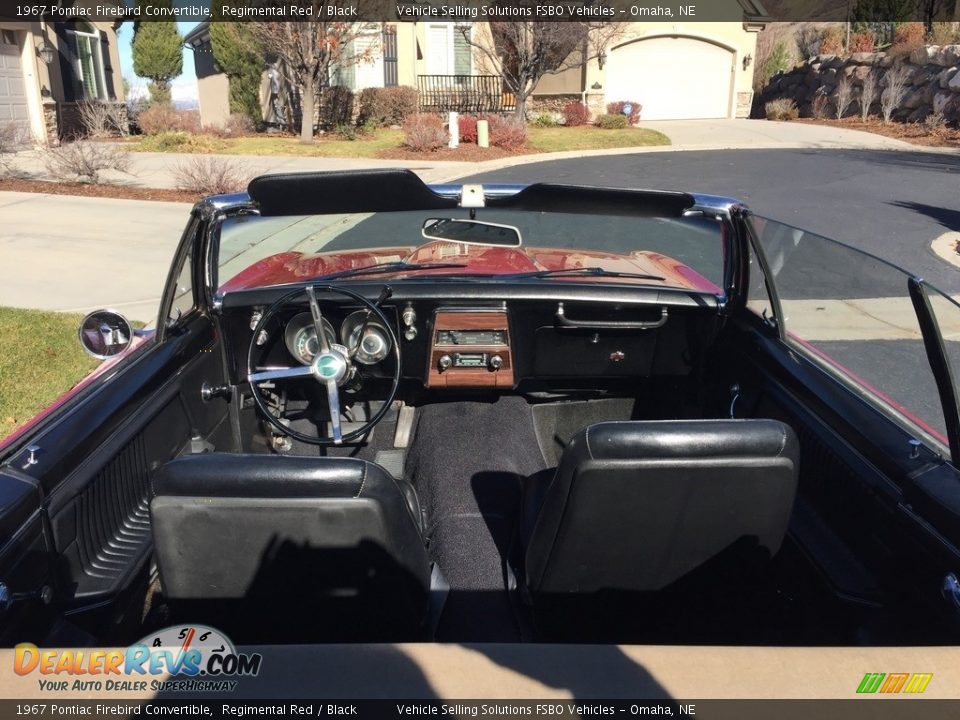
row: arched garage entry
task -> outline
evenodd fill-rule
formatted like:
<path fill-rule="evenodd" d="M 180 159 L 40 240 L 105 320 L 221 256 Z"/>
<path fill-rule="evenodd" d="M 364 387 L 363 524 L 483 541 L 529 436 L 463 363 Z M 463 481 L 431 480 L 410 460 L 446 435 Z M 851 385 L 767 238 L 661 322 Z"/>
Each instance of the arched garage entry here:
<path fill-rule="evenodd" d="M 641 119 L 648 120 L 708 118 L 726 118 L 731 116 L 734 52 L 728 48 L 697 38 L 686 36 L 662 36 L 628 42 L 611 50 L 606 63 L 605 90 L 606 101 L 631 100 L 639 102 L 643 107 Z"/>

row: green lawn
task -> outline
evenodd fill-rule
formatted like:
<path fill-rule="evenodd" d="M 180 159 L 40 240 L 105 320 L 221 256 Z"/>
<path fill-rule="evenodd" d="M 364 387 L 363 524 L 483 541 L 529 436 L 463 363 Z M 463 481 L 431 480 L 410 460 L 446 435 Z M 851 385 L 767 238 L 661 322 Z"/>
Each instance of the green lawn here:
<path fill-rule="evenodd" d="M 77 330 L 83 315 L 0 307 L 0 438 L 4 437 L 31 418 L 82 379 L 97 366 L 97 362 L 84 353 L 77 338 Z"/>
<path fill-rule="evenodd" d="M 399 147 L 404 135 L 400 130 L 382 129 L 369 136 L 350 141 L 333 134 L 318 136 L 312 144 L 301 144 L 296 137 L 265 134 L 235 138 L 219 138 L 204 135 L 192 136 L 185 133 L 165 133 L 153 136 L 148 136 L 126 145 L 131 151 L 193 153 L 210 153 L 234 155 L 283 155 L 307 157 L 376 157 L 379 152 Z"/>
<path fill-rule="evenodd" d="M 601 129 L 591 126 L 582 126 L 573 128 L 558 127 L 552 128 L 530 128 L 528 145 L 542 152 L 552 152 L 621 148 L 645 146 L 669 145 L 671 140 L 665 135 L 657 131 L 637 127 L 611 130 Z"/>
<path fill-rule="evenodd" d="M 127 146 L 131 151 L 232 154 L 239 155 L 283 155 L 309 157 L 335 157 L 376 158 L 382 151 L 400 148 L 403 140 L 403 132 L 399 130 L 382 129 L 369 136 L 350 141 L 333 134 L 318 136 L 313 144 L 303 145 L 294 137 L 265 134 L 235 138 L 219 138 L 203 135 L 193 136 L 183 133 L 166 133 L 130 142 Z M 605 130 L 590 126 L 571 128 L 528 128 L 528 147 L 534 151 L 549 152 L 669 145 L 670 141 L 667 136 L 656 131 L 640 128 Z M 430 158 L 426 152 L 423 158 Z"/>

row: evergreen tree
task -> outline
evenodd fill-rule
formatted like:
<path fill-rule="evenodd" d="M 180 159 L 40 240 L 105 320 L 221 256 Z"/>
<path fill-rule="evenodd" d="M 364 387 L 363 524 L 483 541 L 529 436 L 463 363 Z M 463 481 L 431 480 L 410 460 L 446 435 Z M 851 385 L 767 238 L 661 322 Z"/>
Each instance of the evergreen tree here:
<path fill-rule="evenodd" d="M 258 36 L 250 23 L 215 21 L 210 23 L 210 35 L 213 54 L 216 64 L 229 77 L 230 112 L 246 114 L 256 125 L 263 121 L 260 100 L 260 88 L 262 72 L 265 65 L 264 52 Z"/>
<path fill-rule="evenodd" d="M 183 61 L 182 55 L 183 39 L 178 30 L 175 21 L 157 20 L 136 23 L 132 47 L 134 71 L 137 75 L 151 81 L 151 101 L 167 103 L 170 101 L 169 81 L 181 74 Z M 143 17 L 147 17 L 145 7 L 150 6 L 155 8 L 164 7 L 172 7 L 171 0 L 138 0 L 138 4 L 142 9 Z"/>

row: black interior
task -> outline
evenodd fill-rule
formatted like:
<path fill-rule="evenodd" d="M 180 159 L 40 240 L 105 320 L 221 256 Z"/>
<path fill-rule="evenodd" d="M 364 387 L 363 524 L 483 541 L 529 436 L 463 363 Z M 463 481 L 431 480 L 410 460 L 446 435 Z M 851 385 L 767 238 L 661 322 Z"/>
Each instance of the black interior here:
<path fill-rule="evenodd" d="M 384 410 L 383 420 L 360 441 L 328 448 L 301 442 L 266 423 L 252 400 L 246 365 L 251 344 L 264 368 L 296 364 L 283 340 L 282 323 L 308 308 L 295 297 L 259 343 L 254 317 L 289 291 L 289 287 L 230 292 L 217 307 L 203 303 L 129 358 L 122 371 L 98 379 L 67 411 L 39 428 L 45 455 L 31 467 L 26 446 L 16 448 L 2 468 L 0 579 L 17 595 L 0 623 L 3 644 L 122 645 L 180 618 L 224 628 L 236 642 L 413 641 L 482 642 L 630 642 L 822 645 L 955 644 L 960 638 L 960 615 L 944 585 L 960 568 L 960 478 L 950 461 L 929 451 L 911 454 L 910 432 L 778 338 L 776 329 L 738 303 L 691 291 L 599 283 L 397 282 L 385 294 L 383 282 L 350 280 L 349 288 L 381 306 L 401 350 L 398 369 L 392 356 L 341 389 L 342 424 L 357 427 Z M 514 384 L 496 388 L 429 388 L 431 320 L 441 309 L 498 310 L 508 314 Z M 328 405 L 319 382 L 262 385 L 272 409 L 304 436 L 328 436 Z M 689 195 L 605 194 L 621 211 L 682 213 L 694 201 Z M 347 296 L 324 293 L 318 299 L 335 329 L 359 306 Z M 268 183 L 257 189 L 266 208 L 289 212 L 282 188 Z M 568 318 L 590 318 L 592 327 L 564 327 L 557 319 L 561 302 Z M 451 204 L 411 186 L 424 208 Z M 413 309 L 420 332 L 406 338 L 402 316 Z M 512 202 L 544 204 L 536 186 Z M 384 406 L 396 369 L 400 379 L 395 403 Z M 599 203 L 571 190 L 549 196 Z M 177 262 L 191 250 L 186 235 Z M 199 263 L 193 284 L 205 286 Z"/>

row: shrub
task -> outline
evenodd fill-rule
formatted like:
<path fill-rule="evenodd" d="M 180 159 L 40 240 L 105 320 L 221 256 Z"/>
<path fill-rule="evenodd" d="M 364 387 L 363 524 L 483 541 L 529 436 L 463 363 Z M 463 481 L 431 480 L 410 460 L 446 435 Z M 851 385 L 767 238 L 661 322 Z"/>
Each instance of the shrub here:
<path fill-rule="evenodd" d="M 869 31 L 864 31 L 851 34 L 849 44 L 849 53 L 873 53 L 876 49 L 876 38 L 873 32 Z"/>
<path fill-rule="evenodd" d="M 401 124 L 411 115 L 416 114 L 418 99 L 418 92 L 415 88 L 407 86 L 393 86 L 380 88 L 367 88 L 361 91 L 358 102 L 360 122 L 372 121 L 378 126 Z"/>
<path fill-rule="evenodd" d="M 789 98 L 780 98 L 766 103 L 765 108 L 765 115 L 768 120 L 784 120 L 786 121 L 795 119 L 799 117 L 799 111 L 795 102 Z"/>
<path fill-rule="evenodd" d="M 16 153 L 29 139 L 29 134 L 25 129 L 22 124 L 11 121 L 0 124 L 0 177 L 5 177 L 14 174 L 13 157 Z"/>
<path fill-rule="evenodd" d="M 893 28 L 892 43 L 892 47 L 901 47 L 908 46 L 911 50 L 923 45 L 926 33 L 924 23 L 920 22 L 906 22 L 899 23 Z"/>
<path fill-rule="evenodd" d="M 760 69 L 764 82 L 768 80 L 779 73 L 789 71 L 794 65 L 794 58 L 787 45 L 784 41 L 779 41 L 773 48 Z"/>
<path fill-rule="evenodd" d="M 622 114 L 607 113 L 600 115 L 595 119 L 595 123 L 598 128 L 611 130 L 614 129 L 623 129 L 629 127 L 629 120 L 627 116 Z"/>
<path fill-rule="evenodd" d="M 885 74 L 884 79 L 885 86 L 880 96 L 881 109 L 884 122 L 889 124 L 893 113 L 905 97 L 908 85 L 909 70 L 905 66 L 901 65 L 890 68 Z"/>
<path fill-rule="evenodd" d="M 539 113 L 534 119 L 532 123 L 535 127 L 542 128 L 556 127 L 560 125 L 559 121 L 552 113 Z"/>
<path fill-rule="evenodd" d="M 161 152 L 173 152 L 212 153 L 223 150 L 225 146 L 217 137 L 207 134 L 197 135 L 184 132 L 166 132 L 144 137 L 138 148 L 144 151 Z"/>
<path fill-rule="evenodd" d="M 524 146 L 527 140 L 527 127 L 523 119 L 513 116 L 492 116 L 488 118 L 489 124 L 489 137 L 490 145 L 508 150 L 515 150 Z"/>
<path fill-rule="evenodd" d="M 569 127 L 584 125 L 589 121 L 590 113 L 588 108 L 584 103 L 577 101 L 573 101 L 563 107 L 561 111 L 565 121 L 565 125 Z"/>
<path fill-rule="evenodd" d="M 122 103 L 97 101 L 79 102 L 78 109 L 81 123 L 87 136 L 98 138 L 121 136 L 129 135 L 129 120 L 126 106 Z"/>
<path fill-rule="evenodd" d="M 846 114 L 854 99 L 854 88 L 849 76 L 843 76 L 840 80 L 837 86 L 836 97 L 836 117 L 841 120 Z"/>
<path fill-rule="evenodd" d="M 154 104 L 139 112 L 137 119 L 138 126 L 144 135 L 153 135 L 168 132 L 187 132 L 194 133 L 200 131 L 200 122 L 198 113 L 194 111 L 183 111 L 175 109 L 172 105 Z"/>
<path fill-rule="evenodd" d="M 826 55 L 841 55 L 844 53 L 845 41 L 845 34 L 843 28 L 837 25 L 833 25 L 826 28 L 821 32 L 820 41 L 819 53 Z"/>
<path fill-rule="evenodd" d="M 879 80 L 876 72 L 871 71 L 864 78 L 859 101 L 861 121 L 866 122 L 869 117 L 872 107 L 877 98 L 879 90 Z"/>
<path fill-rule="evenodd" d="M 384 89 L 383 93 L 386 97 L 388 112 L 386 118 L 390 124 L 400 125 L 409 117 L 417 112 L 419 96 L 419 92 L 416 88 L 408 86 L 393 86 Z"/>
<path fill-rule="evenodd" d="M 369 119 L 359 125 L 347 124 L 343 124 L 336 127 L 335 131 L 338 136 L 345 140 L 352 141 L 368 136 L 375 133 L 377 127 L 373 121 Z"/>
<path fill-rule="evenodd" d="M 810 58 L 820 54 L 820 49 L 822 38 L 822 33 L 816 26 L 808 25 L 800 29 L 796 35 L 795 40 L 797 48 L 802 59 Z"/>
<path fill-rule="evenodd" d="M 321 127 L 329 129 L 351 123 L 353 119 L 353 91 L 343 86 L 330 86 L 323 91 L 320 104 L 319 123 Z"/>
<path fill-rule="evenodd" d="M 923 124 L 928 133 L 935 135 L 941 133 L 946 129 L 947 125 L 946 119 L 943 113 L 934 111 L 927 115 L 924 119 Z"/>
<path fill-rule="evenodd" d="M 44 162 L 48 172 L 58 181 L 83 180 L 96 184 L 100 182 L 102 172 L 109 170 L 128 173 L 130 165 L 130 155 L 109 144 L 91 142 L 86 140 L 79 140 L 54 148 L 49 148 L 44 151 Z"/>
<path fill-rule="evenodd" d="M 814 118 L 818 119 L 822 119 L 826 117 L 829 103 L 829 98 L 824 88 L 820 87 L 815 94 L 811 102 L 811 113 Z"/>
<path fill-rule="evenodd" d="M 230 159 L 218 157 L 195 157 L 174 166 L 172 170 L 176 189 L 207 195 L 220 194 L 239 191 L 245 188 L 249 179 L 249 173 L 243 165 Z"/>
<path fill-rule="evenodd" d="M 477 124 L 478 118 L 470 115 L 458 115 L 458 128 L 460 141 L 464 143 L 477 143 Z"/>
<path fill-rule="evenodd" d="M 928 39 L 931 44 L 940 45 L 948 45 L 960 42 L 960 27 L 954 22 L 934 22 L 928 35 Z"/>
<path fill-rule="evenodd" d="M 421 114 L 414 114 L 407 118 L 403 125 L 403 129 L 405 136 L 404 145 L 412 150 L 419 152 L 434 151 L 447 145 L 449 136 L 441 120 L 437 115 L 423 113 Z"/>
<path fill-rule="evenodd" d="M 639 122 L 642 106 L 637 101 L 617 101 L 606 104 L 607 114 L 622 115 L 628 118 L 629 125 L 634 125 Z M 628 104 L 631 107 L 629 113 L 623 112 Z"/>
<path fill-rule="evenodd" d="M 254 122 L 246 113 L 232 113 L 224 124 L 222 130 L 222 135 L 230 137 L 237 137 L 251 135 L 256 132 L 256 127 Z"/>

